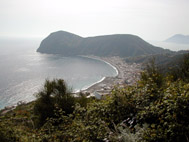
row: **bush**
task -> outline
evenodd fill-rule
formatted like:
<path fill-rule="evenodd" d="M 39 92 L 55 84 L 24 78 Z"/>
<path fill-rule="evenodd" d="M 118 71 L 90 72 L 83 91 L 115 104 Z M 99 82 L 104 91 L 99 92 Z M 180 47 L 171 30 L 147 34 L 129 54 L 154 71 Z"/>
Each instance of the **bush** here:
<path fill-rule="evenodd" d="M 150 60 L 148 64 L 147 64 L 145 69 L 144 72 L 141 73 L 141 79 L 140 81 L 144 84 L 152 84 L 152 83 L 158 87 L 158 88 L 162 87 L 163 83 L 163 76 L 160 71 L 156 64 L 155 63 L 155 59 L 151 59 L 153 60 Z"/>
<path fill-rule="evenodd" d="M 178 80 L 179 79 L 189 83 L 189 52 L 187 55 L 186 53 L 180 61 L 179 65 L 177 67 L 173 68 L 170 74 L 173 76 L 174 81 Z"/>
<path fill-rule="evenodd" d="M 73 98 L 64 81 L 60 79 L 56 79 L 52 81 L 46 80 L 44 87 L 37 95 L 37 99 L 36 102 L 18 107 L 5 117 L 4 116 L 0 117 L 0 141 L 47 141 L 45 142 L 58 141 L 62 142 L 67 141 L 90 141 L 123 142 L 127 141 L 154 142 L 162 141 L 171 142 L 189 142 L 189 136 L 189 85 L 187 81 L 188 63 L 186 59 L 182 65 L 180 76 L 176 81 L 172 79 L 171 75 L 167 76 L 160 73 L 153 62 L 147 66 L 147 69 L 142 73 L 141 80 L 135 85 L 122 88 L 114 88 L 111 93 L 100 100 L 86 98 L 86 94 L 80 93 L 79 97 Z M 36 123 L 39 129 L 33 129 L 33 120 L 33 112 L 30 108 L 34 105 L 34 113 L 36 117 Z"/>
<path fill-rule="evenodd" d="M 17 138 L 13 128 L 8 124 L 11 123 L 10 120 L 8 120 L 2 119 L 0 122 L 0 142 L 14 142 L 18 140 L 18 138 Z"/>
<path fill-rule="evenodd" d="M 37 99 L 35 104 L 34 107 L 34 114 L 35 114 L 37 118 L 35 122 L 37 127 L 41 126 L 45 123 L 47 118 L 54 117 L 55 117 L 54 113 L 55 107 L 57 107 L 61 109 L 66 113 L 64 114 L 69 114 L 73 112 L 75 103 L 75 98 L 72 96 L 65 83 L 64 80 L 60 79 L 55 79 L 52 81 L 46 80 L 44 87 L 37 95 Z"/>
<path fill-rule="evenodd" d="M 161 141 L 176 142 L 183 141 L 181 142 L 186 142 L 188 141 L 189 131 L 189 121 L 188 123 L 189 118 L 188 113 L 189 115 L 189 84 L 183 83 L 182 81 L 178 81 L 176 82 L 172 82 L 164 91 L 160 92 L 163 93 L 162 98 L 158 98 L 155 102 L 146 107 L 138 113 L 138 116 L 141 121 L 142 119 L 142 123 L 146 123 L 150 125 L 149 126 L 146 130 L 143 136 L 143 138 L 147 141 Z"/>

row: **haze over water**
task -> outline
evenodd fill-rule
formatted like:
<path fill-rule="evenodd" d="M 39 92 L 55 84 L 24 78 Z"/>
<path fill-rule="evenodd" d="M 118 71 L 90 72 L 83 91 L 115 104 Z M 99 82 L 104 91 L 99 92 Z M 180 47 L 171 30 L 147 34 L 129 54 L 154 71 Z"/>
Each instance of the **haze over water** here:
<path fill-rule="evenodd" d="M 44 83 L 45 79 L 61 78 L 65 80 L 70 88 L 74 91 L 77 91 L 86 88 L 92 84 L 99 81 L 104 77 L 117 75 L 116 70 L 109 65 L 101 61 L 82 57 L 63 57 L 60 55 L 50 55 L 37 53 L 36 50 L 39 46 L 40 40 L 29 40 L 13 39 L 9 40 L 5 39 L 1 39 L 0 42 L 0 50 L 1 48 L 0 57 L 0 109 L 8 105 L 13 105 L 20 101 L 30 101 L 35 99 L 34 94 L 41 89 Z"/>

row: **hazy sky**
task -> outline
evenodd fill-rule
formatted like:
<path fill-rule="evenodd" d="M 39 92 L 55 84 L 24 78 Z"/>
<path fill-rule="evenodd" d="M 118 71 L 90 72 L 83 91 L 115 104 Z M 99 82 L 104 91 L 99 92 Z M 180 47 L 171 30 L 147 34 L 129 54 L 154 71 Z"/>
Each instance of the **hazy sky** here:
<path fill-rule="evenodd" d="M 189 0 L 0 0 L 0 36 L 23 37 L 46 37 L 50 33 L 55 31 L 62 30 L 74 33 L 84 37 L 91 36 L 122 33 L 123 34 L 134 34 L 139 36 L 146 40 L 163 40 L 177 33 L 185 34 L 189 34 Z"/>

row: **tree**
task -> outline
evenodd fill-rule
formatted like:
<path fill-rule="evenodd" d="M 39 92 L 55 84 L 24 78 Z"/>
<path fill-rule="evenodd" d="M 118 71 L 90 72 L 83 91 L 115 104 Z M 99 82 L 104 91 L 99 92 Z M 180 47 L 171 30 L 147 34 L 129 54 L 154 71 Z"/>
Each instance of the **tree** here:
<path fill-rule="evenodd" d="M 54 117 L 55 117 L 54 110 L 57 108 L 61 109 L 66 113 L 64 114 L 69 114 L 73 112 L 75 103 L 75 99 L 71 94 L 63 79 L 55 79 L 51 81 L 47 80 L 46 81 L 42 90 L 37 94 L 37 98 L 36 102 L 34 106 L 34 114 L 35 114 L 37 118 L 36 121 L 37 127 L 41 126 L 45 123 L 47 118 Z"/>
<path fill-rule="evenodd" d="M 143 73 L 141 75 L 141 81 L 145 84 L 149 84 L 153 83 L 154 84 L 159 88 L 163 85 L 163 76 L 160 72 L 160 71 L 155 63 L 155 59 L 151 59 L 153 60 L 150 60 L 148 64 L 147 64 L 145 69 Z"/>
<path fill-rule="evenodd" d="M 172 69 L 171 73 L 170 74 L 173 78 L 174 82 L 175 81 L 179 79 L 182 80 L 186 82 L 189 82 L 189 53 L 184 55 L 183 56 L 180 60 L 179 63 L 179 65 Z"/>

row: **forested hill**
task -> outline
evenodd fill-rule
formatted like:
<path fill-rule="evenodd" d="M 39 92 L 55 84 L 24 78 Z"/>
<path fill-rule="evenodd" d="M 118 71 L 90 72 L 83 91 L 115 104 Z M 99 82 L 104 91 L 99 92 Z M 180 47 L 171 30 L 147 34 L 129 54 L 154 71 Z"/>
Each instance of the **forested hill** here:
<path fill-rule="evenodd" d="M 117 56 L 124 57 L 133 56 L 146 55 L 153 54 L 166 53 L 171 51 L 167 50 L 166 50 L 159 47 L 156 47 L 148 43 L 139 37 L 134 35 L 124 34 L 107 35 L 103 36 L 90 37 L 84 38 L 74 34 L 63 31 L 60 31 L 52 33 L 50 35 L 41 42 L 40 46 L 37 50 L 37 52 L 53 54 L 61 54 L 66 56 L 79 55 L 85 55 L 106 56 Z"/>

